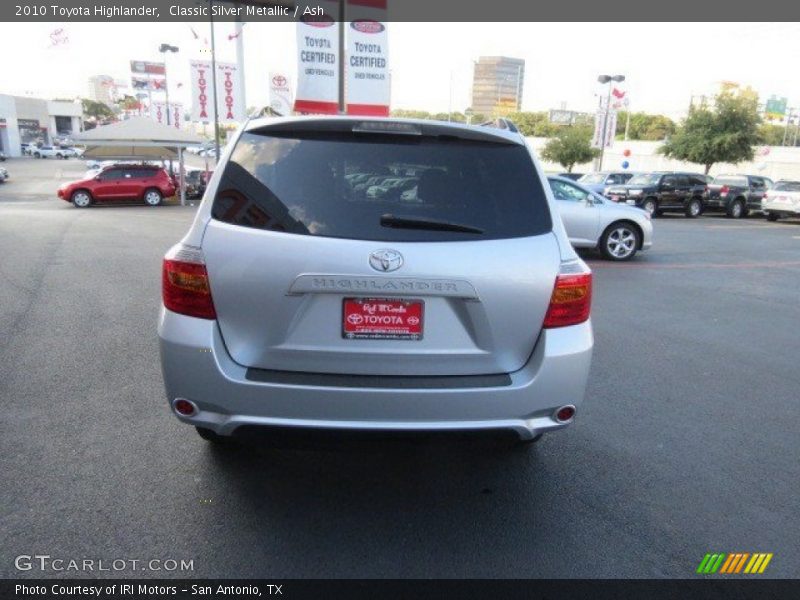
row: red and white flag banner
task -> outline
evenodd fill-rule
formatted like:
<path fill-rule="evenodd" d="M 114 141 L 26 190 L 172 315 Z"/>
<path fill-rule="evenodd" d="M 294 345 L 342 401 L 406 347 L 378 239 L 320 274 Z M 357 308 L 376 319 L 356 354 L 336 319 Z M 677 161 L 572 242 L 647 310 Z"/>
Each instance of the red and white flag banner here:
<path fill-rule="evenodd" d="M 243 98 L 240 98 L 239 91 L 241 87 L 239 84 L 239 79 L 242 75 L 238 66 L 236 63 L 223 63 L 217 62 L 217 87 L 218 117 L 220 122 L 226 124 L 234 124 L 244 121 L 246 114 L 246 109 Z"/>
<path fill-rule="evenodd" d="M 338 114 L 339 82 L 339 27 L 332 15 L 338 15 L 338 2 L 327 0 L 312 3 L 302 0 L 297 2 L 299 17 L 296 28 L 298 56 L 297 88 L 294 108 L 296 112 L 307 114 Z M 309 14 L 308 9 L 317 5 L 323 8 L 324 15 Z"/>
<path fill-rule="evenodd" d="M 244 104 L 244 99 L 239 97 L 239 89 L 238 80 L 242 75 L 237 64 L 217 62 L 217 90 L 218 118 L 221 123 L 238 123 L 245 119 L 246 108 Z M 192 100 L 192 110 L 191 117 L 192 121 L 207 122 L 212 122 L 214 118 L 214 112 L 213 105 L 214 97 L 211 61 L 201 60 L 191 60 L 190 65 L 190 89 Z"/>
<path fill-rule="evenodd" d="M 190 89 L 192 101 L 192 107 L 191 120 L 197 122 L 212 122 L 214 118 L 213 109 L 213 97 L 211 63 L 210 61 L 200 60 L 190 60 Z"/>
<path fill-rule="evenodd" d="M 348 0 L 346 16 L 348 20 L 346 31 L 347 44 L 346 65 L 346 112 L 350 115 L 379 116 L 388 116 L 390 104 L 390 86 L 386 5 L 386 0 Z"/>

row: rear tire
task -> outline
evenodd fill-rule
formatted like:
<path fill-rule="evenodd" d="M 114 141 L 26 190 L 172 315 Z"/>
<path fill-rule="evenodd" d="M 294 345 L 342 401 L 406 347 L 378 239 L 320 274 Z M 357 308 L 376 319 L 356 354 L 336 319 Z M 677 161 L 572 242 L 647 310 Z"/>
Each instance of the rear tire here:
<path fill-rule="evenodd" d="M 196 431 L 200 437 L 209 442 L 215 444 L 224 444 L 227 440 L 226 436 L 222 436 L 207 428 L 196 426 Z"/>
<path fill-rule="evenodd" d="M 738 199 L 731 203 L 728 207 L 726 212 L 728 217 L 736 219 L 742 218 L 745 214 L 744 201 Z"/>
<path fill-rule="evenodd" d="M 692 198 L 686 206 L 685 210 L 685 214 L 687 218 L 697 218 L 701 214 L 702 210 L 702 202 L 697 198 Z"/>
<path fill-rule="evenodd" d="M 778 214 L 773 212 L 769 212 L 766 217 L 768 221 L 773 222 L 777 221 L 779 219 L 779 215 Z"/>
<path fill-rule="evenodd" d="M 602 235 L 599 242 L 599 249 L 603 257 L 608 260 L 617 261 L 626 261 L 632 259 L 635 255 L 641 243 L 641 235 L 635 226 L 628 222 L 615 222 L 608 226 Z"/>
<path fill-rule="evenodd" d="M 144 194 L 144 202 L 149 206 L 159 206 L 162 202 L 163 198 L 160 192 L 157 189 L 151 188 L 146 190 Z"/>

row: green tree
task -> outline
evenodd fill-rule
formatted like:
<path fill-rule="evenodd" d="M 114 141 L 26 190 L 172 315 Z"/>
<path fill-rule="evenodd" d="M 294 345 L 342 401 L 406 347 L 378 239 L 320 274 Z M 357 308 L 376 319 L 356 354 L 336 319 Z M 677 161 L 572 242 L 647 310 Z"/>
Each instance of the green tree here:
<path fill-rule="evenodd" d="M 676 123 L 664 115 L 657 115 L 638 112 L 636 113 L 631 113 L 628 135 L 628 140 L 637 140 L 660 141 L 672 135 L 676 129 Z M 618 136 L 624 136 L 628 115 L 626 111 L 619 111 L 617 119 L 617 125 L 615 133 Z"/>
<path fill-rule="evenodd" d="M 703 165 L 707 175 L 714 163 L 723 162 L 734 164 L 754 158 L 754 146 L 759 143 L 759 132 L 760 118 L 757 108 L 757 99 L 749 94 L 736 95 L 726 92 L 718 95 L 712 108 L 692 108 L 688 116 L 675 133 L 658 150 L 666 156 Z"/>
<path fill-rule="evenodd" d="M 84 98 L 81 100 L 84 116 L 89 119 L 96 120 L 102 120 L 112 118 L 114 114 L 110 107 L 103 103 Z"/>
<path fill-rule="evenodd" d="M 784 142 L 784 136 L 789 137 L 789 132 L 786 132 L 785 126 L 771 123 L 762 123 L 759 127 L 759 135 L 760 143 L 772 146 L 781 146 Z"/>
<path fill-rule="evenodd" d="M 567 172 L 571 172 L 575 164 L 587 163 L 599 154 L 598 150 L 591 147 L 590 142 L 592 134 L 592 128 L 587 126 L 563 126 L 554 137 L 549 140 L 541 152 L 541 157 L 548 161 L 560 164 Z"/>

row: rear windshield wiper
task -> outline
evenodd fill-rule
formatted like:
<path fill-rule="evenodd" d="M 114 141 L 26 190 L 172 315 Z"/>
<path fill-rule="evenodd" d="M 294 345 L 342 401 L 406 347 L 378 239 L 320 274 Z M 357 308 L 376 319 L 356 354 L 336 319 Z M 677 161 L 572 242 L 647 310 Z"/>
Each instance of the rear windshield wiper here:
<path fill-rule="evenodd" d="M 390 228 L 447 231 L 481 234 L 484 233 L 483 229 L 469 225 L 420 217 L 406 216 L 387 214 L 383 214 L 380 219 L 381 226 Z"/>

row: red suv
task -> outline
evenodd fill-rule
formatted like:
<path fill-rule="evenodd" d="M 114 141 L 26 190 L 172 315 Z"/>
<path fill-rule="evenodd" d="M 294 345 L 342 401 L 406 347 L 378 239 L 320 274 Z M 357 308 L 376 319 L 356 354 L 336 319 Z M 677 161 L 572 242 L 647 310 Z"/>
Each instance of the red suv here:
<path fill-rule="evenodd" d="M 80 208 L 84 208 L 95 202 L 126 200 L 139 200 L 150 206 L 158 206 L 164 198 L 174 195 L 176 191 L 175 183 L 164 168 L 147 164 L 137 165 L 124 164 L 108 166 L 94 177 L 62 185 L 58 190 L 58 197 Z"/>

